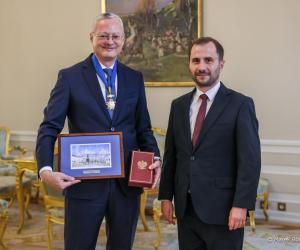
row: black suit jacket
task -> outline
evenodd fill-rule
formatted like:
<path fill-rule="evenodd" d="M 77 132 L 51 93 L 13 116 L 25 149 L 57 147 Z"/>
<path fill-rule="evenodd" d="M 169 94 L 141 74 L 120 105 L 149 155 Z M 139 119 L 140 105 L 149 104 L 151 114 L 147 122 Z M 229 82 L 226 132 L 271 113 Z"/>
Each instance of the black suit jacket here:
<path fill-rule="evenodd" d="M 151 124 L 146 102 L 144 83 L 142 74 L 118 62 L 117 74 L 118 80 L 117 102 L 112 120 L 109 115 L 90 55 L 87 59 L 69 68 L 60 71 L 57 82 L 52 92 L 47 106 L 44 111 L 44 119 L 40 126 L 38 134 L 36 150 L 36 156 L 39 169 L 45 166 L 52 166 L 53 158 L 53 149 L 57 136 L 63 128 L 67 116 L 69 131 L 71 133 L 83 133 L 121 131 L 123 134 L 125 169 L 126 179 L 118 179 L 119 184 L 127 195 L 137 195 L 143 192 L 141 188 L 128 187 L 128 180 L 131 155 L 132 150 L 139 150 L 154 152 L 156 156 L 159 156 L 159 150 L 151 129 Z M 83 199 L 96 197 L 101 190 L 106 181 L 102 180 L 84 180 L 80 183 L 69 187 L 66 191 L 66 195 Z"/>
<path fill-rule="evenodd" d="M 170 200 L 174 198 L 176 215 L 179 219 L 183 217 L 186 205 L 187 192 L 190 191 L 195 211 L 199 218 L 207 224 L 227 224 L 231 207 L 237 207 L 251 209 L 255 208 L 256 195 L 261 166 L 260 153 L 260 142 L 258 134 L 258 124 L 252 99 L 227 88 L 222 84 L 204 121 L 201 133 L 195 146 L 192 145 L 191 138 L 189 112 L 192 98 L 195 90 L 173 101 L 171 108 L 167 133 L 162 175 L 160 184 L 159 199 L 166 199 Z"/>

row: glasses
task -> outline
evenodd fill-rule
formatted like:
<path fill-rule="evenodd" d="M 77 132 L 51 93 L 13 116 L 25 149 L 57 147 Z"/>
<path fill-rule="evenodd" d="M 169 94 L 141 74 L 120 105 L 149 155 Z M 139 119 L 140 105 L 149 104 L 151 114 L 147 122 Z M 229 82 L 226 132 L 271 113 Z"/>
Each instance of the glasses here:
<path fill-rule="evenodd" d="M 119 41 L 121 40 L 123 36 L 115 34 L 110 35 L 104 34 L 95 34 L 96 39 L 102 41 L 107 41 L 111 39 L 114 41 Z"/>

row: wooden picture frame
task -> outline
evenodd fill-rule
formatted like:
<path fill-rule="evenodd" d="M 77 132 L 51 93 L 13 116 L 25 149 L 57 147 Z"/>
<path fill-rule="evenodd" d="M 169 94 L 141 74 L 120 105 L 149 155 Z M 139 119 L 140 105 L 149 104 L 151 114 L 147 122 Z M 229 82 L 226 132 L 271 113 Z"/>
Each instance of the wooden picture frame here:
<path fill-rule="evenodd" d="M 60 134 L 58 137 L 58 163 L 59 171 L 73 177 L 76 179 L 94 179 L 117 178 L 121 178 L 125 177 L 124 167 L 123 138 L 122 132 L 112 132 L 108 133 L 89 133 L 67 134 Z"/>

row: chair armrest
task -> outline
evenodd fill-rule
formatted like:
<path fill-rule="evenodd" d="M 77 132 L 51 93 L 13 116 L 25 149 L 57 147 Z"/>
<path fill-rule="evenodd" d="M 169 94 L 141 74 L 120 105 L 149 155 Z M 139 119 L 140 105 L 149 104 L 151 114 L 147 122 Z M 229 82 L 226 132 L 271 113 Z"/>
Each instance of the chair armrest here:
<path fill-rule="evenodd" d="M 22 155 L 25 155 L 28 151 L 28 149 L 20 146 L 19 145 L 15 145 L 17 146 L 14 146 L 9 149 L 9 153 L 14 152 L 12 151 L 17 151 L 21 152 Z"/>
<path fill-rule="evenodd" d="M 1 199 L 0 200 L 0 211 L 1 213 L 7 210 L 8 208 L 9 202 L 5 200 Z"/>

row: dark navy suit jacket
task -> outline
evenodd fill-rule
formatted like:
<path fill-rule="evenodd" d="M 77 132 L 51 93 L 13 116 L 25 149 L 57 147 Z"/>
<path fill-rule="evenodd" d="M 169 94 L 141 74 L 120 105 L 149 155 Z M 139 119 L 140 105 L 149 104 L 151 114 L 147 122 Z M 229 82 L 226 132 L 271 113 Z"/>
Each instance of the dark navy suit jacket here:
<path fill-rule="evenodd" d="M 137 195 L 143 192 L 141 188 L 128 187 L 128 183 L 129 169 L 131 157 L 131 151 L 139 149 L 143 151 L 147 151 L 154 152 L 156 156 L 159 156 L 159 150 L 151 129 L 151 124 L 146 102 L 145 91 L 143 77 L 141 73 L 127 67 L 119 62 L 117 70 L 118 83 L 117 102 L 112 120 L 109 115 L 90 55 L 87 59 L 69 68 L 61 70 L 59 73 L 57 82 L 52 92 L 47 106 L 44 111 L 44 119 L 40 126 L 37 139 L 36 156 L 39 169 L 45 166 L 52 166 L 53 158 L 53 149 L 57 136 L 63 128 L 66 116 L 70 133 L 83 133 L 121 131 L 123 134 L 125 169 L 126 178 L 120 179 L 118 181 L 126 195 Z M 106 182 L 102 180 L 83 181 L 66 189 L 66 194 L 78 198 L 91 198 L 96 197 L 101 188 Z"/>
<path fill-rule="evenodd" d="M 224 225 L 228 223 L 230 208 L 235 207 L 254 209 L 258 182 L 261 167 L 260 148 L 260 142 L 258 134 L 258 124 L 252 99 L 225 87 L 222 83 L 220 88 L 205 118 L 201 132 L 194 148 L 191 141 L 189 110 L 194 91 L 189 93 L 173 101 L 170 114 L 168 127 L 159 194 L 159 198 L 171 200 L 175 197 L 175 204 L 176 216 L 181 220 L 185 211 L 188 191 L 190 191 L 193 204 L 196 214 L 204 223 Z"/>

